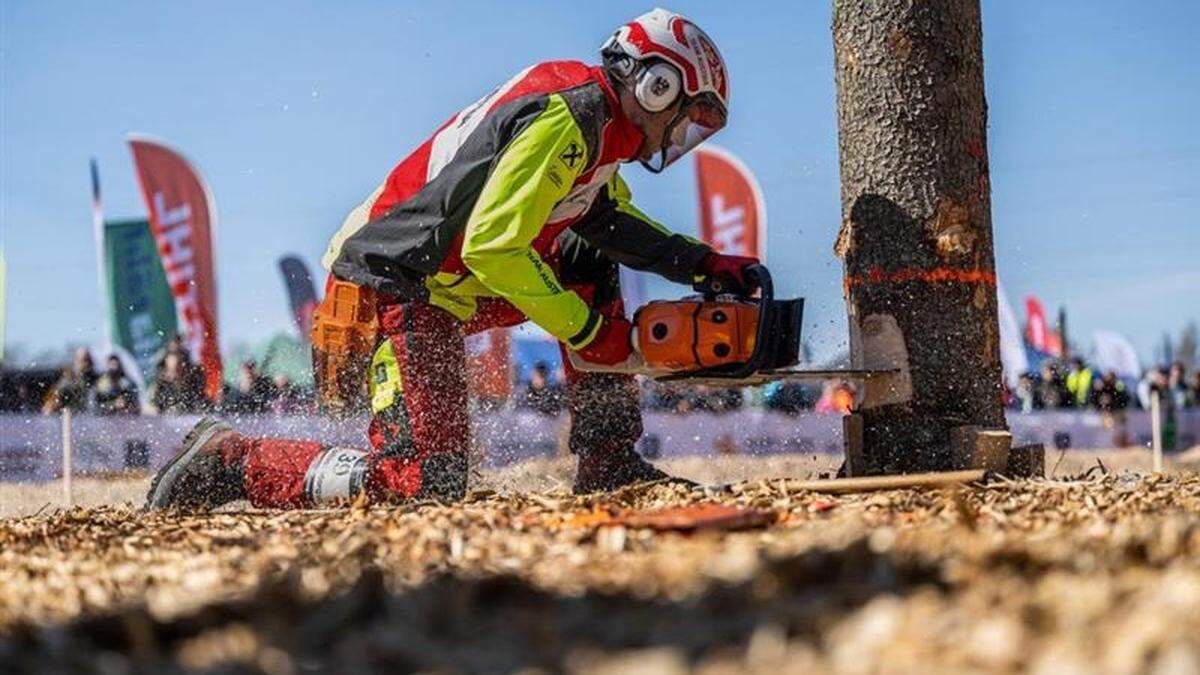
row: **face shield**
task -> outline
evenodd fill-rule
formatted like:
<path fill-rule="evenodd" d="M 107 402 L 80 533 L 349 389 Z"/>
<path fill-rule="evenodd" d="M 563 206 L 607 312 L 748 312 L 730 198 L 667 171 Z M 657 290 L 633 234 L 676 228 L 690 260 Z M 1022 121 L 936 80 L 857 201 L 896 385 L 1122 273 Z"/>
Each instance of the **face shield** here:
<path fill-rule="evenodd" d="M 688 100 L 682 107 L 664 131 L 661 148 L 658 154 L 650 160 L 641 162 L 646 169 L 654 173 L 659 173 L 678 159 L 709 138 L 726 125 L 727 115 L 724 107 L 712 94 L 705 94 Z"/>

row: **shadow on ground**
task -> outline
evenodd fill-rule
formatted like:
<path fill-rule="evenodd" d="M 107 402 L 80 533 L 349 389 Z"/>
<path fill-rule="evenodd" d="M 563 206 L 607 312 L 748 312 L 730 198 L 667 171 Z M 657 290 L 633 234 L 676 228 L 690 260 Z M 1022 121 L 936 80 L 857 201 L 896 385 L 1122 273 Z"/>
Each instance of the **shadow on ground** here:
<path fill-rule="evenodd" d="M 873 552 L 863 538 L 840 550 L 818 549 L 770 563 L 759 576 L 740 584 L 714 584 L 701 594 L 680 602 L 590 591 L 578 597 L 553 595 L 509 575 L 476 579 L 443 576 L 397 594 L 388 590 L 381 571 L 369 567 L 346 593 L 307 601 L 294 579 L 282 578 L 266 584 L 249 598 L 210 605 L 192 614 L 162 622 L 140 607 L 52 626 L 17 625 L 0 643 L 0 670 L 11 672 L 104 670 L 110 672 L 213 670 L 220 672 L 371 672 L 441 671 L 508 672 L 531 667 L 550 670 L 587 669 L 590 656 L 666 646 L 684 666 L 722 649 L 744 649 L 758 631 L 768 628 L 794 640 L 817 640 L 823 626 L 881 594 L 903 594 L 915 588 L 939 589 L 938 570 L 908 558 L 907 562 Z"/>

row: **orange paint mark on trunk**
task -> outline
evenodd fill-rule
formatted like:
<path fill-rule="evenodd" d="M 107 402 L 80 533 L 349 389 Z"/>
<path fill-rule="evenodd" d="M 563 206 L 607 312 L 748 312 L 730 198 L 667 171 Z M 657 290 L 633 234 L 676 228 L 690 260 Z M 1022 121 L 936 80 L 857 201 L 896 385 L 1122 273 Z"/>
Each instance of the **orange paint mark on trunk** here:
<path fill-rule="evenodd" d="M 940 267 L 929 269 L 905 268 L 890 270 L 875 267 L 868 270 L 866 274 L 846 277 L 844 283 L 846 290 L 858 287 L 886 284 L 917 283 L 926 283 L 930 284 L 947 283 L 981 284 L 992 287 L 996 286 L 996 274 L 989 270 L 967 269 Z"/>

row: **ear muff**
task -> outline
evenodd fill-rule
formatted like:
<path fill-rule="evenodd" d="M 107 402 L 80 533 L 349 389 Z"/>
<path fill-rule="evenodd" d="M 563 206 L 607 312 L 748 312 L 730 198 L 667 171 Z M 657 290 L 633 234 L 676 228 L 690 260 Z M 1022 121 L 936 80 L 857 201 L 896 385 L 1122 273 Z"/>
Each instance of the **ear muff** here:
<path fill-rule="evenodd" d="M 643 68 L 637 78 L 634 89 L 635 96 L 641 106 L 649 112 L 654 113 L 660 112 L 666 109 L 679 97 L 682 86 L 681 77 L 677 69 L 667 63 L 651 63 Z"/>

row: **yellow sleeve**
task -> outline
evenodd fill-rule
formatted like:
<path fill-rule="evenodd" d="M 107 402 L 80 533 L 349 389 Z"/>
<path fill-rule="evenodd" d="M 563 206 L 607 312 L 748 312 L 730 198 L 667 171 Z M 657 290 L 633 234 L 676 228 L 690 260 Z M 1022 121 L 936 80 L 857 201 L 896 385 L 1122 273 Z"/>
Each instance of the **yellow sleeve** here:
<path fill-rule="evenodd" d="M 585 346 L 593 339 L 600 326 L 600 317 L 574 292 L 564 289 L 550 268 L 531 246 L 545 225 L 556 204 L 567 194 L 587 163 L 587 148 L 580 129 L 562 97 L 556 94 L 549 97 L 546 109 L 511 141 L 496 163 L 481 192 L 466 226 L 462 251 L 463 262 L 484 286 L 510 302 L 536 324 L 575 349 Z"/>

